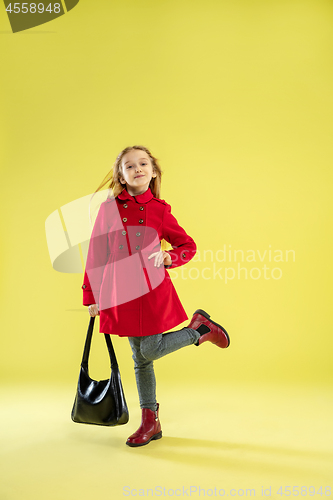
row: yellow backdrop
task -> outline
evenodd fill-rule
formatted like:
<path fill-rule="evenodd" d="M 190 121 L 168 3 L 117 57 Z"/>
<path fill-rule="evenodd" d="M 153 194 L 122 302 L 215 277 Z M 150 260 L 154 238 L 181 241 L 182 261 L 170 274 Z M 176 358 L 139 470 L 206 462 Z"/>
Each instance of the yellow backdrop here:
<path fill-rule="evenodd" d="M 46 243 L 44 223 L 49 214 L 63 205 L 94 191 L 123 147 L 136 143 L 147 145 L 160 160 L 163 170 L 162 195 L 172 206 L 174 215 L 198 244 L 198 260 L 171 276 L 189 317 L 197 307 L 204 308 L 231 333 L 231 346 L 227 352 L 210 351 L 208 356 L 186 351 L 172 356 L 183 376 L 193 376 L 190 366 L 200 360 L 209 366 L 205 376 L 220 374 L 219 359 L 231 379 L 288 379 L 325 381 L 332 378 L 331 355 L 333 344 L 331 333 L 330 286 L 332 237 L 330 232 L 332 174 L 331 113 L 332 66 L 329 61 L 332 40 L 331 7 L 327 2 L 288 3 L 274 2 L 139 2 L 102 2 L 95 6 L 81 3 L 64 16 L 37 29 L 10 35 L 8 21 L 2 11 L 2 209 L 2 352 L 7 352 L 0 366 L 5 378 L 21 380 L 22 374 L 32 379 L 60 377 L 56 367 L 61 359 L 63 380 L 71 379 L 89 316 L 82 304 L 82 274 L 61 274 L 52 269 Z M 122 360 L 129 351 L 125 338 L 116 344 Z M 164 359 L 160 376 L 170 378 L 169 360 Z M 132 369 L 132 362 L 123 361 L 122 370 Z"/>
<path fill-rule="evenodd" d="M 145 144 L 160 161 L 163 171 L 162 196 L 172 207 L 174 215 L 197 243 L 198 253 L 191 263 L 170 273 L 189 318 L 196 308 L 203 308 L 230 333 L 231 347 L 223 351 L 206 344 L 199 348 L 189 347 L 155 362 L 158 382 L 171 390 L 183 383 L 191 392 L 198 381 L 208 388 L 210 384 L 277 383 L 325 386 L 332 383 L 332 315 L 331 311 L 332 247 L 332 60 L 332 3 L 322 0 L 189 1 L 122 0 L 90 2 L 81 1 L 69 13 L 41 26 L 12 35 L 4 7 L 0 7 L 1 85 L 1 204 L 1 376 L 4 383 L 68 383 L 74 392 L 89 316 L 82 302 L 82 274 L 57 273 L 52 267 L 45 238 L 45 220 L 55 209 L 93 192 L 110 169 L 119 151 L 128 145 Z M 127 339 L 115 337 L 114 341 L 125 389 L 135 391 L 133 364 Z M 97 377 L 108 377 L 108 362 L 102 335 L 95 335 L 91 375 Z M 132 408 L 139 403 L 133 396 Z"/>

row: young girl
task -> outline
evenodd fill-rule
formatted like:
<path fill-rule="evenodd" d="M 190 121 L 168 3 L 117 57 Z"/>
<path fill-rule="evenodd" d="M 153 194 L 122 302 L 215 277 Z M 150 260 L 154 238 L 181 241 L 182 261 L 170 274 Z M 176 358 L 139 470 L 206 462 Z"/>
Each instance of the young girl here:
<path fill-rule="evenodd" d="M 230 345 L 229 335 L 222 326 L 211 320 L 209 314 L 200 309 L 196 310 L 188 326 L 178 331 L 163 333 L 188 319 L 166 269 L 178 267 L 190 261 L 196 253 L 196 244 L 180 225 L 171 213 L 171 206 L 160 198 L 161 170 L 156 158 L 143 146 L 126 147 L 118 156 L 112 169 L 96 191 L 100 190 L 107 182 L 111 181 L 108 187 L 112 189 L 114 195 L 101 204 L 94 226 L 90 241 L 83 286 L 83 304 L 88 307 L 90 316 L 100 315 L 100 332 L 128 337 L 132 349 L 137 387 L 142 415 L 141 424 L 137 431 L 128 438 L 126 444 L 132 447 L 142 446 L 162 437 L 161 425 L 159 419 L 159 405 L 156 401 L 156 384 L 153 363 L 158 358 L 191 344 L 198 346 L 208 340 L 222 349 Z M 172 250 L 166 251 L 161 249 L 162 239 L 171 244 Z"/>

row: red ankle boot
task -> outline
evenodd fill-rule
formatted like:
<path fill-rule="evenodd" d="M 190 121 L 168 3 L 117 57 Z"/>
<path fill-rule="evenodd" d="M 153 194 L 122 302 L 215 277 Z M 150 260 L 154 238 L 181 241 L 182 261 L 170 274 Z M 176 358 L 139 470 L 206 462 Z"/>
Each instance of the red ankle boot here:
<path fill-rule="evenodd" d="M 157 410 L 155 411 L 145 408 L 142 409 L 142 417 L 141 424 L 138 430 L 127 439 L 126 443 L 128 446 L 135 447 L 142 446 L 148 444 L 152 440 L 160 439 L 162 436 L 161 425 L 159 419 L 159 405 L 157 402 Z"/>
<path fill-rule="evenodd" d="M 194 345 L 200 346 L 204 341 L 209 341 L 221 348 L 227 348 L 230 344 L 230 339 L 228 334 L 226 330 L 220 325 L 209 319 L 210 315 L 201 309 L 197 309 L 193 315 L 192 319 L 188 327 L 196 330 L 200 333 L 200 337 Z"/>

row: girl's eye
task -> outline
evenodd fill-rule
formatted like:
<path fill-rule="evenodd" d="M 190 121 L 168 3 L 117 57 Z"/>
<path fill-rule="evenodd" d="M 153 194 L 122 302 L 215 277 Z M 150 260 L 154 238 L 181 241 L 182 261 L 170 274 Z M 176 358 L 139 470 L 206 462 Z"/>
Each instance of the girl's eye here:
<path fill-rule="evenodd" d="M 144 162 L 140 164 L 143 166 L 148 165 L 146 164 L 148 163 Z M 132 165 L 129 165 L 126 167 L 127 169 L 132 168 Z"/>

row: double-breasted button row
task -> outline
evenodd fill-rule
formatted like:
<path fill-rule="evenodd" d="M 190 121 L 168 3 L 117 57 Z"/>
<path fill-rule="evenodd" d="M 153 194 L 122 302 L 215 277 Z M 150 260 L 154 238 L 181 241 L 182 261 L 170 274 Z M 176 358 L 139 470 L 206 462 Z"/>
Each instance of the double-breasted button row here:
<path fill-rule="evenodd" d="M 128 204 L 126 203 L 122 205 L 124 209 L 128 208 Z M 122 220 L 125 224 L 128 220 L 125 216 Z M 144 206 L 140 206 L 139 209 L 140 211 L 144 211 Z M 143 219 L 139 219 L 139 223 L 142 224 L 143 224 L 144 220 Z"/>
<path fill-rule="evenodd" d="M 124 209 L 128 208 L 128 204 L 124 203 L 126 204 L 123 204 L 123 208 L 126 208 Z M 142 211 L 145 209 L 143 208 L 145 207 L 141 206 L 138 208 Z"/>

